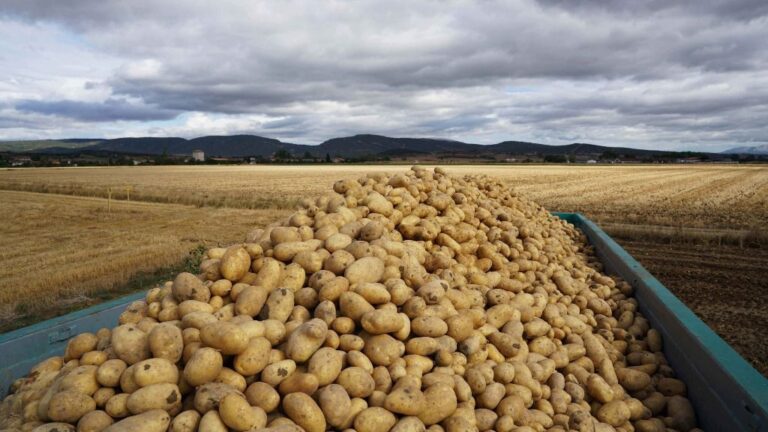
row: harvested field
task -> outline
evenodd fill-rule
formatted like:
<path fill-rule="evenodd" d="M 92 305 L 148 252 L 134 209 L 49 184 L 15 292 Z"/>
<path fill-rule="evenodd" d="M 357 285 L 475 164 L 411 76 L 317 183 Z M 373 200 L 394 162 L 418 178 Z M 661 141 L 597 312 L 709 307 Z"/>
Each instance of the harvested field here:
<path fill-rule="evenodd" d="M 761 229 L 768 218 L 768 166 L 644 166 L 492 165 L 488 166 L 451 166 L 450 171 L 456 175 L 481 172 L 502 178 L 520 193 L 553 210 L 582 212 L 599 222 L 753 230 Z M 392 172 L 406 170 L 406 166 L 222 166 L 140 167 L 20 169 L 0 171 L 0 189 L 32 191 L 73 195 L 107 197 L 110 187 L 114 198 L 125 199 L 129 187 L 131 200 L 217 207 L 254 208 L 292 208 L 300 197 L 316 194 L 328 189 L 336 178 L 354 178 L 372 171 Z"/>
<path fill-rule="evenodd" d="M 765 316 L 765 305 L 768 301 L 768 286 L 765 281 L 765 270 L 768 263 L 768 249 L 750 249 L 745 253 L 744 249 L 732 246 L 711 247 L 701 246 L 650 243 L 642 241 L 619 240 L 619 243 L 712 328 L 762 373 L 768 377 L 768 345 L 764 336 L 768 331 L 768 321 Z"/>
<path fill-rule="evenodd" d="M 6 246 L 0 253 L 0 259 L 4 264 L 0 270 L 0 330 L 15 326 L 29 318 L 50 316 L 58 311 L 89 304 L 113 290 L 118 290 L 138 274 L 176 265 L 181 262 L 198 246 L 226 244 L 241 240 L 243 233 L 255 226 L 262 225 L 279 217 L 282 213 L 269 210 L 200 209 L 188 206 L 130 202 L 113 202 L 110 212 L 104 199 L 21 192 L 0 191 L 0 220 L 13 222 L 4 224 L 0 234 Z"/>

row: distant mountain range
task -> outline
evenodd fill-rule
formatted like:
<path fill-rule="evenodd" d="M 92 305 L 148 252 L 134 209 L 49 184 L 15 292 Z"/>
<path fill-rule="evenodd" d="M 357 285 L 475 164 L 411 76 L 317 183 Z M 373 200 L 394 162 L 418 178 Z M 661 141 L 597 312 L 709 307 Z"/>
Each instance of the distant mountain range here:
<path fill-rule="evenodd" d="M 720 153 L 729 154 L 743 154 L 764 155 L 768 155 L 768 144 L 762 144 L 764 145 L 752 146 L 747 146 L 737 147 L 726 150 Z"/>
<path fill-rule="evenodd" d="M 483 145 L 443 139 L 413 138 L 395 138 L 377 135 L 364 134 L 330 139 L 319 145 L 306 145 L 283 142 L 279 140 L 252 135 L 208 136 L 191 139 L 175 137 L 148 137 L 105 139 L 74 139 L 31 141 L 12 141 L 0 142 L 0 151 L 8 151 L 59 154 L 87 151 L 143 155 L 191 155 L 193 150 L 203 150 L 207 156 L 238 157 L 256 156 L 269 157 L 282 150 L 300 158 L 307 153 L 315 157 L 335 157 L 352 158 L 375 157 L 401 157 L 425 155 L 436 155 L 454 157 L 486 155 L 490 156 L 509 155 L 566 155 L 583 156 L 608 154 L 640 157 L 676 153 L 662 150 L 646 150 L 579 143 L 557 146 L 517 141 L 506 141 L 490 145 Z"/>

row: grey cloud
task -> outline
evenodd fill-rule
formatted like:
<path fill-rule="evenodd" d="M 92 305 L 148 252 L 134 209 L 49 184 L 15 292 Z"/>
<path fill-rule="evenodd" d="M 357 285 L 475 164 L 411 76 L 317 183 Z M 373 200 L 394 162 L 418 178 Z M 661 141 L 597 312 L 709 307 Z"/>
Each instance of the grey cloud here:
<path fill-rule="evenodd" d="M 17 102 L 15 106 L 16 110 L 46 115 L 51 115 L 70 118 L 87 122 L 98 122 L 119 121 L 123 120 L 134 121 L 168 120 L 177 117 L 179 112 L 166 109 L 162 109 L 129 103 L 124 100 L 111 98 L 103 102 L 86 102 L 66 100 L 53 101 L 25 100 Z"/>
<path fill-rule="evenodd" d="M 768 65 L 768 4 L 763 0 L 706 1 L 526 0 L 461 3 L 396 1 L 340 3 L 231 1 L 222 6 L 203 2 L 88 0 L 53 3 L 41 0 L 8 0 L 0 8 L 0 15 L 8 19 L 55 23 L 65 27 L 94 48 L 124 60 L 124 65 L 100 82 L 88 83 L 88 89 L 110 88 L 116 97 L 101 105 L 71 101 L 25 101 L 15 104 L 18 110 L 69 117 L 89 122 L 163 120 L 189 111 L 230 115 L 268 115 L 281 119 L 244 126 L 249 131 L 314 143 L 341 134 L 366 132 L 476 138 L 473 142 L 542 138 L 558 143 L 566 136 L 606 144 L 644 141 L 670 143 L 755 141 L 768 136 L 768 126 L 753 113 L 763 113 L 768 95 L 768 82 L 761 78 Z M 136 68 L 147 60 L 157 64 L 157 71 Z M 644 131 L 634 136 L 620 137 L 621 128 Z M 531 88 L 524 95 L 505 91 L 509 87 Z M 144 101 L 145 105 L 129 105 L 121 97 Z"/>

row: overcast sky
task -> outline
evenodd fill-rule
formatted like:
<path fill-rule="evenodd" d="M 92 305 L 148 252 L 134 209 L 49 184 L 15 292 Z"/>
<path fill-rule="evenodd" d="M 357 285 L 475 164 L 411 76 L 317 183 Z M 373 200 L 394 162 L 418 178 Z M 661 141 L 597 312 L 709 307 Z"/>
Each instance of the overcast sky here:
<path fill-rule="evenodd" d="M 0 4 L 0 139 L 142 136 L 198 136 L 212 134 L 253 133 L 297 143 L 316 144 L 333 137 L 364 133 L 456 139 L 476 143 L 523 140 L 554 144 L 579 142 L 652 148 L 716 151 L 739 145 L 768 143 L 768 0 L 661 0 L 419 1 L 277 1 L 231 0 L 220 1 L 88 0 L 3 0 Z"/>

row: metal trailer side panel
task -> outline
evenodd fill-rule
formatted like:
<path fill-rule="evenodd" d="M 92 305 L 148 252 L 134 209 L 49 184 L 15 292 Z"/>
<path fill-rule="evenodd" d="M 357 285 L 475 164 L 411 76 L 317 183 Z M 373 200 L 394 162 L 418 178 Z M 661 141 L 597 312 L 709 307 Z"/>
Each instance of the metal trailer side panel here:
<path fill-rule="evenodd" d="M 665 355 L 677 374 L 687 385 L 688 396 L 694 407 L 700 426 L 709 431 L 768 431 L 768 381 L 628 253 L 594 223 L 579 213 L 553 213 L 559 217 L 571 223 L 585 233 L 607 271 L 620 276 L 632 285 L 642 313 L 663 336 Z"/>
<path fill-rule="evenodd" d="M 63 354 L 69 339 L 81 333 L 88 332 L 94 332 L 103 327 L 112 328 L 117 324 L 118 318 L 128 303 L 144 298 L 146 294 L 143 292 L 116 299 L 0 335 L 0 398 L 5 396 L 14 380 L 27 375 L 30 369 L 39 362 L 50 357 Z"/>

